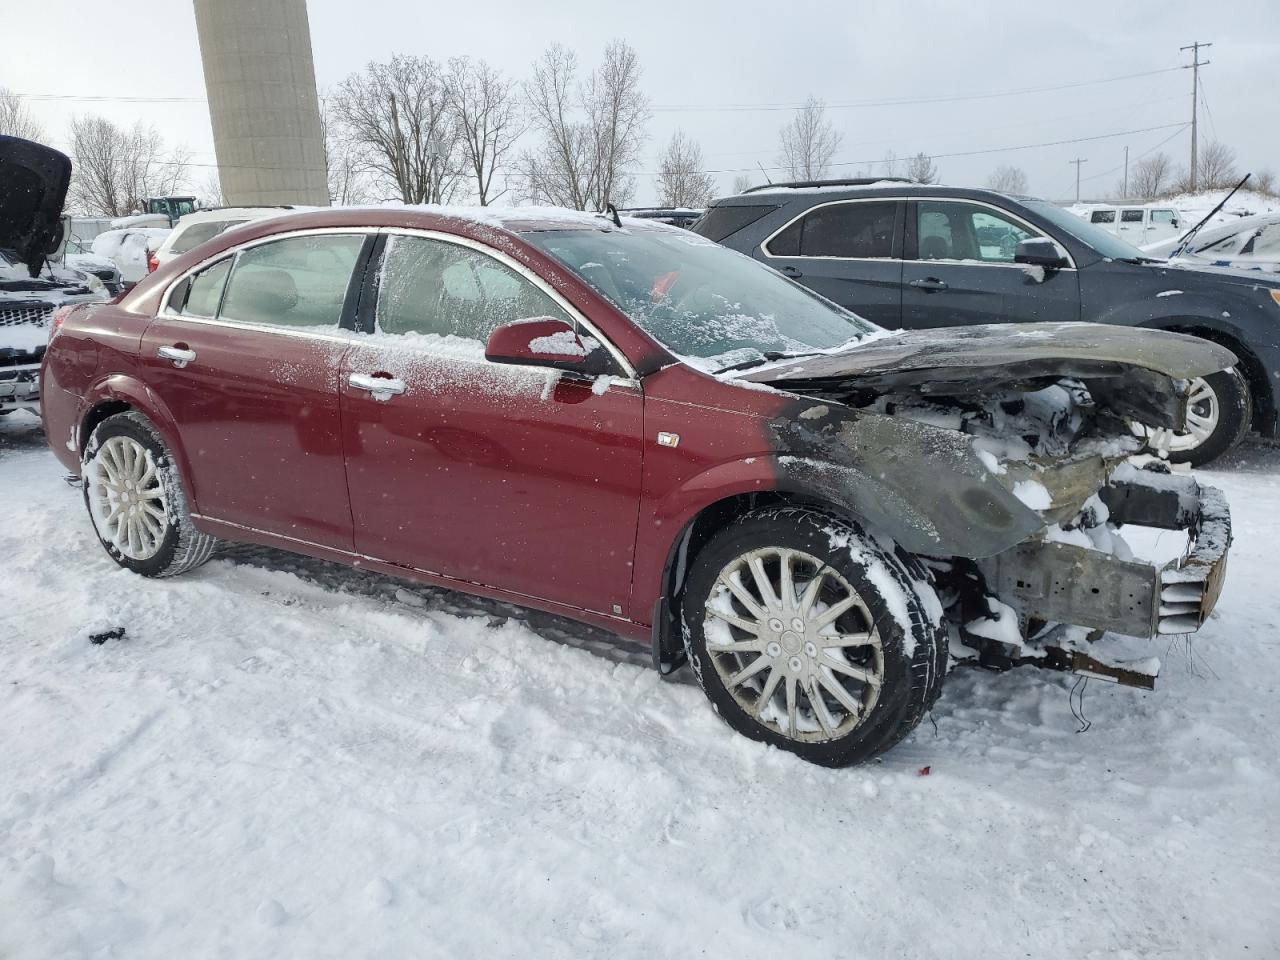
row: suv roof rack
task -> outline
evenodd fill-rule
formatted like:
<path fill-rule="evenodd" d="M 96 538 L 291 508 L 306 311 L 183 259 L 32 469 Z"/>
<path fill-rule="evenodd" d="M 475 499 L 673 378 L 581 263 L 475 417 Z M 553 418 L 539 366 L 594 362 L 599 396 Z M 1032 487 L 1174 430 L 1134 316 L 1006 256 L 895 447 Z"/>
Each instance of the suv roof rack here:
<path fill-rule="evenodd" d="M 759 185 L 748 188 L 742 193 L 748 193 L 783 188 L 803 188 L 833 186 L 865 186 L 883 182 L 906 183 L 913 184 L 917 182 L 911 178 L 884 176 L 882 177 L 870 177 L 804 181 L 782 182 Z"/>

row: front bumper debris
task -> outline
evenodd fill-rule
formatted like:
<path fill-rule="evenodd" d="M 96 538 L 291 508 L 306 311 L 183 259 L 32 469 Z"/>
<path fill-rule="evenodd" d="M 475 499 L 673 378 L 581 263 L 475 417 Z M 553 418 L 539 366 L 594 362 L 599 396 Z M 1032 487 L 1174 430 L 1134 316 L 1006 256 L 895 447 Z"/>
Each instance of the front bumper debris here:
<path fill-rule="evenodd" d="M 1213 610 L 1221 590 L 1231 538 L 1230 511 L 1220 490 L 1199 485 L 1192 477 L 1142 471 L 1126 465 L 1114 472 L 1112 482 L 1099 492 L 1113 523 L 1189 531 L 1191 543 L 1182 557 L 1161 567 L 1138 560 L 1124 560 L 1101 551 L 1067 543 L 1030 541 L 977 563 L 990 591 L 1025 617 L 1140 637 L 1195 632 Z"/>

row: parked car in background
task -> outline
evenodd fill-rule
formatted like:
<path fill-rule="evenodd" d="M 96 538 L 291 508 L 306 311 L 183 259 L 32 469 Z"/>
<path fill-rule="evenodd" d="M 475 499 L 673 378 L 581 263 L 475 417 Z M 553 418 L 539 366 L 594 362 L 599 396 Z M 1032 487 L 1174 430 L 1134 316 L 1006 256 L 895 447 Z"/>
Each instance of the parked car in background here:
<path fill-rule="evenodd" d="M 105 231 L 94 238 L 90 250 L 93 255 L 111 260 L 120 271 L 123 283 L 126 288 L 133 286 L 153 269 L 152 256 L 171 231 L 167 228 L 140 226 Z"/>
<path fill-rule="evenodd" d="M 167 262 L 225 231 L 248 221 L 281 215 L 298 208 L 287 206 L 275 207 L 231 207 L 207 209 L 188 214 L 178 220 L 172 231 L 158 244 L 151 259 L 157 267 Z"/>
<path fill-rule="evenodd" d="M 1143 252 L 1153 257 L 1167 258 L 1176 255 L 1173 262 L 1177 264 L 1198 267 L 1212 267 L 1280 273 L 1280 213 L 1269 213 L 1239 219 L 1233 222 L 1213 227 L 1202 228 L 1187 244 L 1183 244 L 1182 235 L 1144 246 Z"/>
<path fill-rule="evenodd" d="M 1152 447 L 1175 461 L 1204 464 L 1232 448 L 1251 427 L 1267 437 L 1277 434 L 1277 389 L 1280 385 L 1280 278 L 1230 276 L 1221 271 L 1176 268 L 1148 256 L 1115 235 L 1049 202 L 985 190 L 921 185 L 907 181 L 842 181 L 765 187 L 716 201 L 692 230 L 766 263 L 824 296 L 884 327 L 928 328 L 964 324 L 1037 321 L 1086 321 L 1189 333 L 1223 345 L 1239 357 L 1239 367 L 1192 383 L 1193 408 L 1185 432 L 1158 431 L 1148 438 Z"/>
<path fill-rule="evenodd" d="M 1091 224 L 1115 234 L 1129 243 L 1138 246 L 1176 236 L 1191 224 L 1184 224 L 1176 209 L 1165 205 L 1145 204 L 1111 206 L 1089 205 L 1077 205 L 1070 208 L 1072 212 L 1088 220 Z"/>
<path fill-rule="evenodd" d="M 1151 671 L 1110 661 L 1089 630 L 1148 636 L 1196 631 L 1216 603 L 1231 536 L 1223 497 L 1191 478 L 1141 472 L 1123 463 L 1140 445 L 1128 421 L 1176 431 L 1186 419 L 1182 382 L 1232 367 L 1232 352 L 1204 340 L 1154 331 L 1073 323 L 951 329 L 892 335 L 754 262 L 671 225 L 538 208 L 332 209 L 245 224 L 178 256 L 113 304 L 62 313 L 44 365 L 44 424 L 57 459 L 81 476 L 89 519 L 106 552 L 122 567 L 150 577 L 182 573 L 209 558 L 219 537 L 268 545 L 571 616 L 646 643 L 665 672 L 686 656 L 720 715 L 739 732 L 826 765 L 852 764 L 886 750 L 909 733 L 939 694 L 948 657 L 948 623 L 970 656 L 993 668 L 1029 663 L 1151 686 Z M 1190 533 L 1188 555 L 1163 567 L 1129 559 L 1115 525 L 1129 520 Z"/>
<path fill-rule="evenodd" d="M 703 209 L 693 208 L 685 208 L 649 207 L 645 208 L 630 208 L 617 211 L 620 215 L 641 219 L 651 219 L 665 224 L 688 228 L 704 213 Z"/>
<path fill-rule="evenodd" d="M 0 136 L 0 415 L 24 408 L 36 410 L 40 395 L 39 367 L 45 352 L 52 314 L 59 307 L 107 299 L 103 283 L 95 276 L 50 260 L 65 238 L 65 224 L 60 218 L 71 174 L 71 162 L 64 154 L 35 142 L 8 136 Z"/>

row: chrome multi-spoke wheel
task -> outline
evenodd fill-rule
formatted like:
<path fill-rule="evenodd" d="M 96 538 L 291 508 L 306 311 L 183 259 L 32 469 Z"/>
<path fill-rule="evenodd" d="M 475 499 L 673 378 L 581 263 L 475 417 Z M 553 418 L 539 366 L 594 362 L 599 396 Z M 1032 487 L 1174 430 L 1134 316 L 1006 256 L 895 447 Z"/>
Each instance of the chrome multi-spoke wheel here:
<path fill-rule="evenodd" d="M 884 680 L 884 658 L 880 634 L 864 601 L 848 580 L 817 558 L 799 550 L 773 547 L 752 550 L 735 558 L 721 570 L 705 608 L 704 631 L 709 659 L 727 690 L 746 713 L 790 739 L 801 741 L 833 740 L 851 732 L 874 707 Z"/>
<path fill-rule="evenodd" d="M 90 512 L 99 536 L 112 545 L 125 557 L 138 561 L 153 559 L 162 547 L 169 525 L 167 500 L 153 456 L 139 441 L 127 436 L 113 436 L 102 442 L 90 459 L 87 480 Z"/>

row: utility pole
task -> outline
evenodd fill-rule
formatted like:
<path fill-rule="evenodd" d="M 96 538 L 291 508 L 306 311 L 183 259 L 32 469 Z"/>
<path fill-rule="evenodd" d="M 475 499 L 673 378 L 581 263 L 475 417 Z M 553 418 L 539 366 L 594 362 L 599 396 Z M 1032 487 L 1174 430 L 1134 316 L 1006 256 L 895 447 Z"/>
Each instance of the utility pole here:
<path fill-rule="evenodd" d="M 1179 51 L 1185 51 L 1189 49 L 1193 51 L 1193 64 L 1183 66 L 1193 70 L 1190 167 L 1189 176 L 1190 191 L 1194 192 L 1197 187 L 1197 114 L 1198 92 L 1198 67 L 1210 64 L 1207 60 L 1203 62 L 1199 60 L 1199 50 L 1203 48 L 1208 49 L 1213 44 L 1198 42 L 1182 47 Z"/>
<path fill-rule="evenodd" d="M 1121 199 L 1128 199 L 1129 194 L 1127 185 L 1128 181 L 1129 147 L 1126 145 L 1124 149 L 1124 169 L 1122 193 Z"/>
<path fill-rule="evenodd" d="M 1080 167 L 1082 163 L 1087 162 L 1087 158 L 1077 158 L 1068 162 L 1076 166 L 1076 191 L 1075 202 L 1080 203 Z"/>

